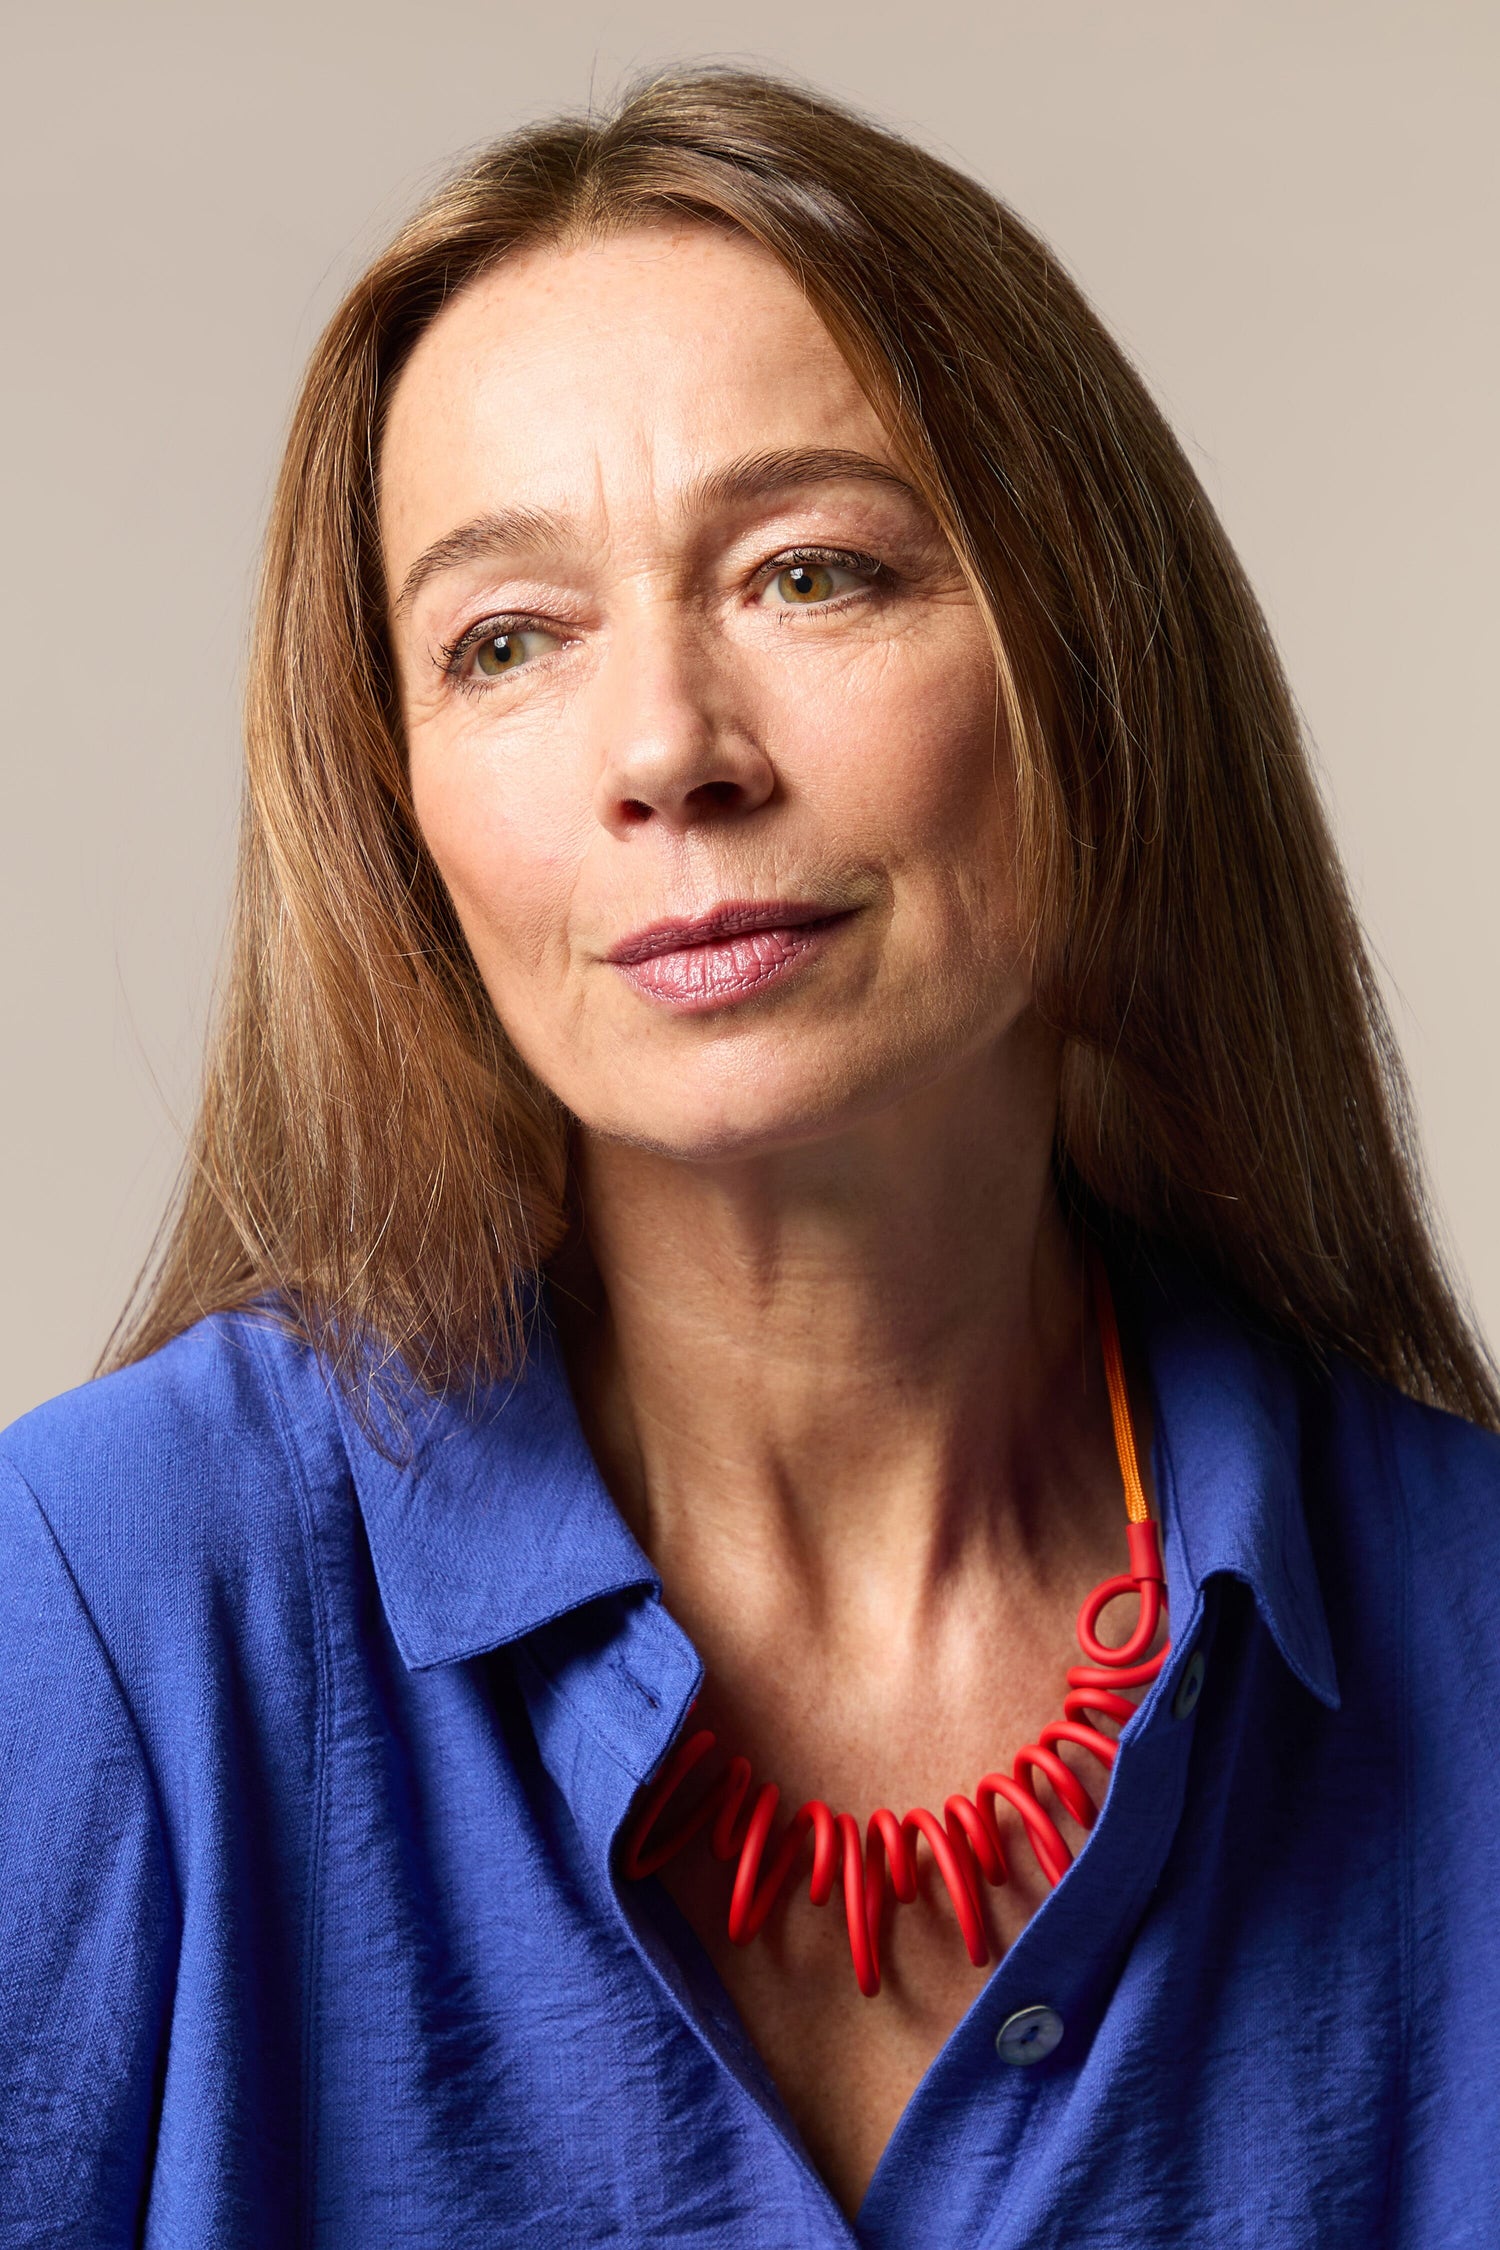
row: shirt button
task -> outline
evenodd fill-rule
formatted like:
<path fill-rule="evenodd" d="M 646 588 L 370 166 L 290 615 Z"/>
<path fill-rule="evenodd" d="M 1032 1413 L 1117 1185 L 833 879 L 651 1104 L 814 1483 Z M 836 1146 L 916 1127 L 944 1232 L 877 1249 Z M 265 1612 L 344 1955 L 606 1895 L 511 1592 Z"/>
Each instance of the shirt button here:
<path fill-rule="evenodd" d="M 1194 1651 L 1178 1686 L 1172 1705 L 1172 1716 L 1183 1721 L 1192 1715 L 1200 1698 L 1206 1677 L 1206 1660 L 1202 1649 Z"/>
<path fill-rule="evenodd" d="M 1044 2060 L 1055 2050 L 1064 2035 L 1064 2023 L 1060 2015 L 1050 2006 L 1037 2004 L 1022 2008 L 1007 2018 L 996 2037 L 996 2050 L 1002 2061 L 1014 2066 L 1028 2066 Z"/>

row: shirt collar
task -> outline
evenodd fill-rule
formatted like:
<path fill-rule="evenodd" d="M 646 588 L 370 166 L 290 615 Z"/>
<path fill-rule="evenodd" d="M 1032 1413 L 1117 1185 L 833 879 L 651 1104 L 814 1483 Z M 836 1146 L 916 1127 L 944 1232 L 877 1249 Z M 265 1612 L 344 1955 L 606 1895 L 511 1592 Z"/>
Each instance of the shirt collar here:
<path fill-rule="evenodd" d="M 389 1406 L 370 1390 L 359 1414 L 341 1385 L 334 1385 L 335 1401 L 387 1617 L 401 1655 L 413 1670 L 454 1662 L 519 1639 L 592 1601 L 638 1588 L 660 1593 L 659 1580 L 608 1493 L 581 1430 L 553 1327 L 540 1292 L 527 1323 L 526 1359 L 513 1377 L 466 1398 L 435 1398 L 403 1385 Z"/>
<path fill-rule="evenodd" d="M 1330 1636 L 1307 1523 L 1301 1464 L 1304 1378 L 1283 1346 L 1255 1336 L 1244 1320 L 1171 1264 L 1134 1274 L 1122 1291 L 1122 1317 L 1137 1330 L 1149 1367 L 1155 1407 L 1154 1460 L 1169 1590 L 1179 1611 L 1178 1587 L 1189 1586 L 1195 1598 L 1214 1575 L 1228 1575 L 1248 1585 L 1267 1630 L 1292 1672 L 1323 1704 L 1337 1709 L 1339 1695 Z"/>
<path fill-rule="evenodd" d="M 536 1296 L 524 1364 L 514 1377 L 462 1401 L 402 1393 L 399 1426 L 375 1407 L 358 1416 L 337 1384 L 335 1399 L 387 1616 L 402 1657 L 414 1669 L 458 1661 L 521 1638 L 594 1600 L 635 1590 L 660 1594 L 659 1580 L 605 1488 L 580 1426 L 543 1289 Z M 1121 1285 L 1121 1315 L 1145 1348 L 1155 1402 L 1155 1465 L 1173 1607 L 1217 1573 L 1243 1580 L 1290 1670 L 1326 1705 L 1339 1703 L 1332 1647 L 1302 1506 L 1299 1382 L 1289 1361 L 1178 1271 L 1158 1267 Z"/>

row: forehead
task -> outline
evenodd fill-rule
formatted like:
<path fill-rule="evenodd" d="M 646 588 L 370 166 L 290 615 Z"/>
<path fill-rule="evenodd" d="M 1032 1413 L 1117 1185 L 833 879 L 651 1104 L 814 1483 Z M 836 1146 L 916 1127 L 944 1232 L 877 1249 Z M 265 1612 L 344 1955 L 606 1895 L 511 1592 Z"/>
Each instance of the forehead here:
<path fill-rule="evenodd" d="M 895 460 L 880 423 L 818 317 L 779 261 L 743 235 L 699 224 L 636 228 L 564 248 L 533 248 L 493 269 L 460 293 L 425 331 L 395 386 L 381 452 L 381 506 L 391 548 L 413 547 L 489 503 L 567 508 L 664 503 L 718 461 L 761 448 L 843 446 Z"/>

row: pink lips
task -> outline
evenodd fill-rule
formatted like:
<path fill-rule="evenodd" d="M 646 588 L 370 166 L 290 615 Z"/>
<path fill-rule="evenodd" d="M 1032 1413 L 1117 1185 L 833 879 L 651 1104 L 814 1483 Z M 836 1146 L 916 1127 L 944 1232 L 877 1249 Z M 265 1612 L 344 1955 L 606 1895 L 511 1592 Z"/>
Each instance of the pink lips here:
<path fill-rule="evenodd" d="M 632 935 L 607 956 L 642 994 L 685 1012 L 704 1012 L 752 996 L 778 980 L 823 946 L 848 913 L 814 902 L 734 902 L 697 918 L 664 921 Z"/>

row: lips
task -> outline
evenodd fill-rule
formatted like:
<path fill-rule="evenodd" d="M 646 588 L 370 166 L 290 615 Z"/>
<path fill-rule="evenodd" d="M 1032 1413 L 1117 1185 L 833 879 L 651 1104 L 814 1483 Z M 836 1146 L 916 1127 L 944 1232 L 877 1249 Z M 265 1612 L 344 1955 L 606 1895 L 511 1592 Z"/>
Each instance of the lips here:
<path fill-rule="evenodd" d="M 631 935 L 607 956 L 641 995 L 678 1012 L 701 1013 L 728 1006 L 764 991 L 822 950 L 850 917 L 851 909 L 831 908 L 822 901 L 755 901 L 728 903 L 699 917 L 666 919 Z"/>
<path fill-rule="evenodd" d="M 669 953 L 759 931 L 806 928 L 810 924 L 835 918 L 841 912 L 821 902 L 731 902 L 698 917 L 663 920 L 628 937 L 607 956 L 611 962 L 621 965 L 638 963 Z"/>

